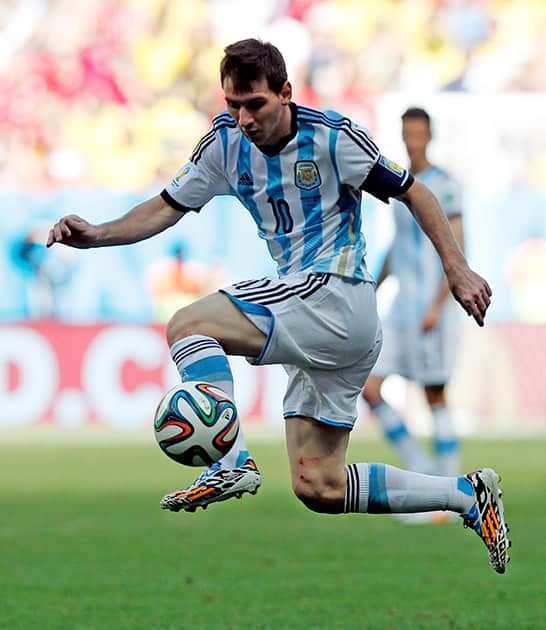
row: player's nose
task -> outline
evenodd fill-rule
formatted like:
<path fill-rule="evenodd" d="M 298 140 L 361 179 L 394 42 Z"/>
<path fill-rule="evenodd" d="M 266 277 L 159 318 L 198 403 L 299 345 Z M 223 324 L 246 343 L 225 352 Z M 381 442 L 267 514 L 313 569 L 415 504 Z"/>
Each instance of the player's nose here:
<path fill-rule="evenodd" d="M 239 116 L 238 123 L 241 128 L 245 129 L 251 126 L 253 122 L 253 119 L 249 111 L 242 106 L 239 111 Z"/>

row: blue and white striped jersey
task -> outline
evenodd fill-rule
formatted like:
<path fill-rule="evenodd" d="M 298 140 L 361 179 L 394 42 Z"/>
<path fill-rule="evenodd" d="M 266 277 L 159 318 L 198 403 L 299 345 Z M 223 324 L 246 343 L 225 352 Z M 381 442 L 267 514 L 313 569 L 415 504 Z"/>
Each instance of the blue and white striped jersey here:
<path fill-rule="evenodd" d="M 248 209 L 257 225 L 259 237 L 265 239 L 271 256 L 277 263 L 280 276 L 306 269 L 369 281 L 373 280 L 365 267 L 365 241 L 361 231 L 361 186 L 380 157 L 379 151 L 366 130 L 340 114 L 330 111 L 324 112 L 291 104 L 293 136 L 277 154 L 266 155 L 242 134 L 235 121 L 226 110 L 214 118 L 212 128 L 199 142 L 188 162 L 181 168 L 162 193 L 163 198 L 174 207 L 183 210 L 198 210 L 215 195 L 234 195 Z M 395 174 L 402 184 L 412 177 L 403 169 Z M 394 169 L 399 167 L 381 158 Z"/>
<path fill-rule="evenodd" d="M 400 202 L 394 200 L 393 211 L 395 226 L 395 233 L 390 252 L 389 267 L 390 273 L 398 278 L 399 285 L 398 292 L 391 310 L 395 318 L 397 313 L 400 318 L 414 317 L 420 321 L 438 293 L 439 288 L 445 277 L 439 256 L 431 242 L 419 226 L 406 206 Z M 415 177 L 428 187 L 436 197 L 445 213 L 449 217 L 460 215 L 462 211 L 462 196 L 459 184 L 445 171 L 435 166 L 430 167 Z"/>

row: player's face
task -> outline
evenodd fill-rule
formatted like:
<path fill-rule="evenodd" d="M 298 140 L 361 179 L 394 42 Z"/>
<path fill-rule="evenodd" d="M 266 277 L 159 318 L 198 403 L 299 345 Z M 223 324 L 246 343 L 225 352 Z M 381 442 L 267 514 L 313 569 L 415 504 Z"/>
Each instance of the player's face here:
<path fill-rule="evenodd" d="M 428 125 L 425 120 L 417 119 L 407 119 L 403 121 L 402 130 L 402 137 L 406 147 L 410 159 L 424 155 L 426 151 L 427 146 L 431 140 L 431 133 Z"/>
<path fill-rule="evenodd" d="M 240 129 L 249 140 L 259 146 L 272 146 L 289 134 L 291 121 L 289 105 L 291 97 L 291 88 L 290 83 L 286 82 L 280 94 L 276 94 L 269 88 L 267 80 L 263 79 L 250 82 L 250 91 L 240 92 L 235 90 L 231 78 L 225 77 L 223 84 L 223 88 L 228 111 L 237 122 Z"/>

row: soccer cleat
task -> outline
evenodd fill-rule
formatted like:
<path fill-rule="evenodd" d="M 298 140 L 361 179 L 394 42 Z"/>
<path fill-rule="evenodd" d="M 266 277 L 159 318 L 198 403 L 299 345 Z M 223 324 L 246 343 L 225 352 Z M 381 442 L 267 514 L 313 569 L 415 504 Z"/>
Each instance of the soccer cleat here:
<path fill-rule="evenodd" d="M 217 462 L 204 471 L 192 484 L 185 488 L 166 495 L 161 499 L 160 508 L 177 512 L 182 509 L 188 512 L 194 512 L 198 506 L 205 509 L 209 504 L 226 500 L 232 497 L 241 498 L 244 492 L 255 494 L 261 484 L 261 477 L 254 461 L 249 457 L 242 465 L 235 468 L 225 469 Z"/>
<path fill-rule="evenodd" d="M 488 549 L 490 564 L 497 573 L 505 573 L 506 564 L 509 562 L 508 549 L 511 545 L 507 535 L 509 530 L 504 519 L 503 503 L 501 499 L 502 491 L 498 488 L 499 476 L 493 469 L 485 468 L 467 474 L 466 477 L 472 485 L 476 501 L 468 513 L 461 515 L 464 522 L 464 528 L 468 527 L 474 530 L 482 540 Z"/>

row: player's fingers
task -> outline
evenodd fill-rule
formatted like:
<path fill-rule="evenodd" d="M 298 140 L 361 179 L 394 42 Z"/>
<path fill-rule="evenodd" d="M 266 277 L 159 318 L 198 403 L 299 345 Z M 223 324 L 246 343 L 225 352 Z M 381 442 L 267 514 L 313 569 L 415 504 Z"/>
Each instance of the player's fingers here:
<path fill-rule="evenodd" d="M 68 220 L 67 218 L 63 218 L 60 223 L 60 226 L 61 232 L 64 236 L 69 237 L 73 234 L 68 224 Z"/>
<path fill-rule="evenodd" d="M 474 303 L 479 311 L 483 318 L 484 317 L 488 307 L 488 304 L 480 293 L 479 293 L 475 295 Z"/>
<path fill-rule="evenodd" d="M 474 319 L 479 326 L 482 327 L 484 326 L 484 319 L 481 313 L 478 312 L 480 311 L 475 310 L 472 314 L 472 315 L 474 318 Z"/>
<path fill-rule="evenodd" d="M 76 215 L 68 215 L 62 218 L 62 220 L 67 226 L 76 228 L 80 226 L 85 222 L 78 216 Z"/>
<path fill-rule="evenodd" d="M 56 223 L 53 228 L 54 241 L 57 242 L 61 242 L 62 240 L 62 234 L 61 227 L 60 223 Z"/>
<path fill-rule="evenodd" d="M 483 326 L 483 316 L 480 310 L 476 304 L 473 298 L 468 298 L 464 299 L 460 299 L 460 303 L 466 312 L 469 317 L 473 317 L 479 326 Z"/>
<path fill-rule="evenodd" d="M 479 305 L 474 301 L 469 303 L 469 311 L 479 326 L 482 327 L 484 324 L 484 320 L 485 310 Z"/>

